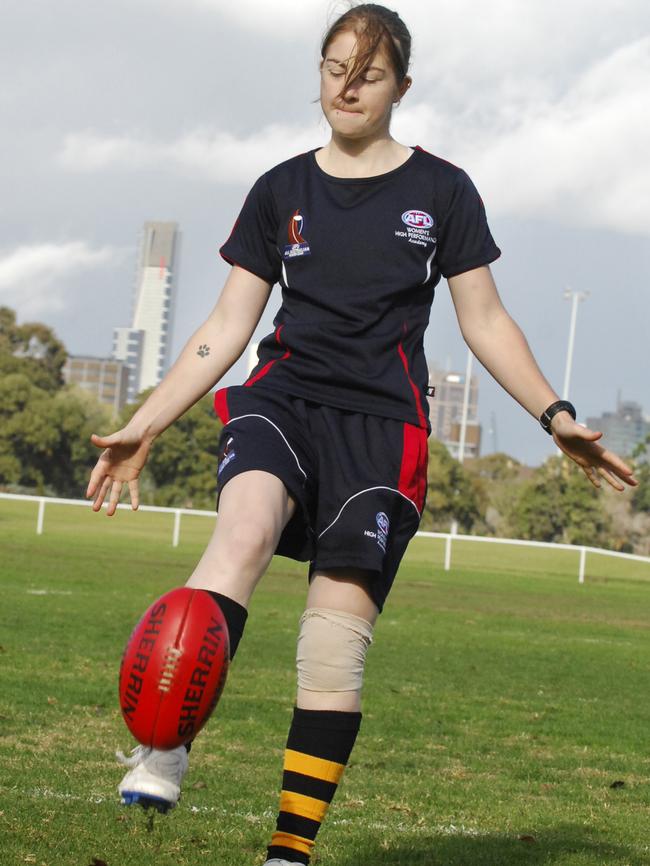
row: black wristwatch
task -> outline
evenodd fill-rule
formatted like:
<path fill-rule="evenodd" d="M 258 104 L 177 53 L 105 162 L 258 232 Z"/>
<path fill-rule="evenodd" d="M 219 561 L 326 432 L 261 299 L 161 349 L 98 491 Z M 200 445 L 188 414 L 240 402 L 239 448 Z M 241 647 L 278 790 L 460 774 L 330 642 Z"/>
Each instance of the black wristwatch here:
<path fill-rule="evenodd" d="M 550 405 L 541 415 L 539 419 L 541 425 L 546 432 L 552 436 L 551 423 L 552 418 L 560 411 L 567 411 L 575 421 L 576 417 L 576 410 L 571 402 L 563 400 L 559 400 Z"/>

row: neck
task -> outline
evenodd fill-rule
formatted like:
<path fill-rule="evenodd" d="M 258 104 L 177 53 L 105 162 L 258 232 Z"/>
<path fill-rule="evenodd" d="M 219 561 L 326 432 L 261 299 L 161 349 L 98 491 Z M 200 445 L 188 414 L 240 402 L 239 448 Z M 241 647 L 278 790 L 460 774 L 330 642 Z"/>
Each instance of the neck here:
<path fill-rule="evenodd" d="M 345 138 L 333 132 L 329 143 L 318 151 L 317 158 L 320 166 L 331 174 L 340 176 L 361 177 L 370 176 L 383 173 L 396 167 L 407 159 L 411 150 L 393 139 L 388 132 L 371 138 L 357 139 Z"/>

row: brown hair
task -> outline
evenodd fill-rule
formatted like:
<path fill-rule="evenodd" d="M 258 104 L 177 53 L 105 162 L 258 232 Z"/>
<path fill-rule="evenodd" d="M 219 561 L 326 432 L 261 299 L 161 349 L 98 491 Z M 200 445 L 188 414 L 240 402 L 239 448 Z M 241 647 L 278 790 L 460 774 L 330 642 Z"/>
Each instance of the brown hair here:
<path fill-rule="evenodd" d="M 340 33 L 352 30 L 357 35 L 357 50 L 347 68 L 344 83 L 339 95 L 340 98 L 352 82 L 366 71 L 378 49 L 383 45 L 396 77 L 398 87 L 407 75 L 411 51 L 411 34 L 397 13 L 381 5 L 372 3 L 356 4 L 345 12 L 330 26 L 323 39 L 321 49 L 321 55 L 324 60 L 329 43 Z"/>

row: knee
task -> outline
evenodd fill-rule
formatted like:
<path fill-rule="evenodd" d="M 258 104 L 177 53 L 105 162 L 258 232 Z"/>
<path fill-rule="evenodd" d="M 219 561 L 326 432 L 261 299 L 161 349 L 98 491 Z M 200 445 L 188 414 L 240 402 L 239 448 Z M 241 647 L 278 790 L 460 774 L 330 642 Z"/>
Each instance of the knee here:
<path fill-rule="evenodd" d="M 372 641 L 373 626 L 363 618 L 342 611 L 323 608 L 308 608 L 302 616 L 297 651 L 298 688 L 313 692 L 346 692 L 361 693 L 367 651 Z"/>
<path fill-rule="evenodd" d="M 225 536 L 228 560 L 232 563 L 237 563 L 243 566 L 264 563 L 272 557 L 277 543 L 277 534 L 273 527 L 262 522 L 238 520 L 233 525 L 228 527 Z"/>

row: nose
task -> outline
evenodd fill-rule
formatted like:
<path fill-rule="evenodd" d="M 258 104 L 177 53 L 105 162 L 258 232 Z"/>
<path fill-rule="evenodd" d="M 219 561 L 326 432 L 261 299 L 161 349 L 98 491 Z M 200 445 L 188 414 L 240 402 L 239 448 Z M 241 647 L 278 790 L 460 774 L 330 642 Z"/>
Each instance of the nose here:
<path fill-rule="evenodd" d="M 358 92 L 358 86 L 353 83 L 345 89 L 339 99 L 340 104 L 349 106 L 350 105 L 355 104 L 359 101 Z"/>

